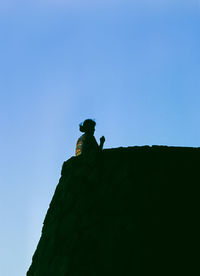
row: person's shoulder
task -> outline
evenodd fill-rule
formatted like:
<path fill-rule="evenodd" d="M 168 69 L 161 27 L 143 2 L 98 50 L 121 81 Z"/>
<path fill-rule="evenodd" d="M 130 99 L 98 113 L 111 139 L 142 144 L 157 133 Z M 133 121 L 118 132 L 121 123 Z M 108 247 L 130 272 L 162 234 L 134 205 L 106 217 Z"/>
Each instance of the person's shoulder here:
<path fill-rule="evenodd" d="M 84 133 L 80 138 L 84 141 L 86 139 L 86 135 Z"/>
<path fill-rule="evenodd" d="M 85 138 L 85 134 L 83 134 L 78 138 L 80 139 L 84 139 Z"/>
<path fill-rule="evenodd" d="M 81 142 L 84 141 L 85 137 L 84 134 L 82 135 L 78 138 L 77 142 Z"/>

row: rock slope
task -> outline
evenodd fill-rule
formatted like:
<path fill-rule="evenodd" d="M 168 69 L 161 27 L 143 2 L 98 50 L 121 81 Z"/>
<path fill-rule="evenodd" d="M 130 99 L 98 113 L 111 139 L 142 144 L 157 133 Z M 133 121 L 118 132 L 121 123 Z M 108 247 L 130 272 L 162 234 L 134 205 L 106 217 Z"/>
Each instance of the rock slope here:
<path fill-rule="evenodd" d="M 200 148 L 192 148 L 155 146 L 134 147 L 110 149 L 105 150 L 97 157 L 86 157 L 82 156 L 74 157 L 63 163 L 61 177 L 45 218 L 41 237 L 33 257 L 32 263 L 26 276 L 105 276 L 118 275 L 122 276 L 159 275 L 197 275 L 199 256 L 196 252 L 197 246 L 199 211 L 199 184 Z"/>

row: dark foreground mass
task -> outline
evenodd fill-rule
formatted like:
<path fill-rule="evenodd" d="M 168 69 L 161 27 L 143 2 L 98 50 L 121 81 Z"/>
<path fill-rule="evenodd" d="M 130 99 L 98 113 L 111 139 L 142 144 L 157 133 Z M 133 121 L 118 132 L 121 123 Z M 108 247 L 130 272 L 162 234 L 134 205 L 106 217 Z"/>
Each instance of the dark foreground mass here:
<path fill-rule="evenodd" d="M 199 234 L 198 224 L 199 220 L 199 184 L 200 148 L 188 148 L 155 146 L 151 147 L 142 147 L 119 148 L 104 150 L 100 156 L 95 160 L 81 156 L 73 157 L 64 163 L 60 180 L 45 218 L 41 237 L 28 272 L 27 276 L 105 276 L 176 275 L 199 275 L 199 257 L 197 241 Z"/>

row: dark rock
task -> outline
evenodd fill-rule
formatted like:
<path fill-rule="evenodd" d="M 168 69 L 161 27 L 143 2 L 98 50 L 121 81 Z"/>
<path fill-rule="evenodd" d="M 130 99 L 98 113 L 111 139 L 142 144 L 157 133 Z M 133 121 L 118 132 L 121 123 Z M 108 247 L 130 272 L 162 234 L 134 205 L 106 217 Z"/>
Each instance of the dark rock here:
<path fill-rule="evenodd" d="M 60 180 L 45 218 L 41 237 L 28 272 L 27 276 L 95 276 L 118 275 L 122 276 L 141 275 L 197 275 L 199 261 L 196 254 L 197 240 L 199 233 L 198 223 L 199 217 L 199 178 L 200 148 L 187 148 L 159 146 L 146 146 L 112 149 L 104 150 L 100 155 L 93 159 L 81 156 L 71 158 L 63 164 Z"/>

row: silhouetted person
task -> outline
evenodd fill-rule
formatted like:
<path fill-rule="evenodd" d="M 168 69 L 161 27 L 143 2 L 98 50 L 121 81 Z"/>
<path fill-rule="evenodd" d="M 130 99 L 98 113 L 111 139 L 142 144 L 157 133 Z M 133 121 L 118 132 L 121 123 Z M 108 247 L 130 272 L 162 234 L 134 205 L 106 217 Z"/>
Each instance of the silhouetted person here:
<path fill-rule="evenodd" d="M 103 149 L 103 145 L 105 141 L 105 137 L 103 135 L 100 139 L 100 144 L 99 146 L 94 136 L 96 122 L 90 119 L 88 119 L 79 125 L 79 127 L 80 131 L 85 133 L 78 139 L 76 146 L 76 156 L 83 154 L 91 153 L 95 153 L 100 151 Z"/>

